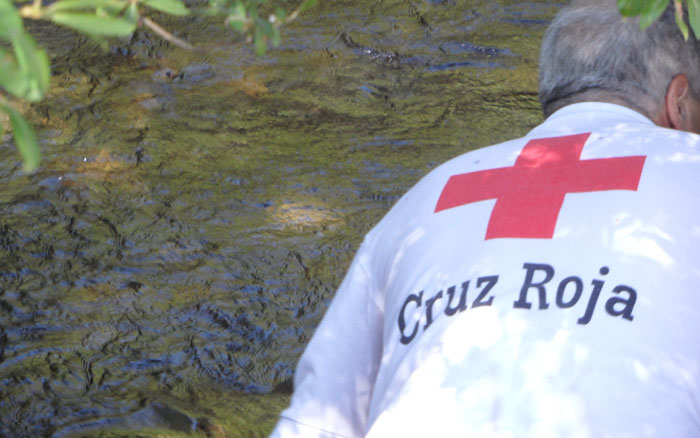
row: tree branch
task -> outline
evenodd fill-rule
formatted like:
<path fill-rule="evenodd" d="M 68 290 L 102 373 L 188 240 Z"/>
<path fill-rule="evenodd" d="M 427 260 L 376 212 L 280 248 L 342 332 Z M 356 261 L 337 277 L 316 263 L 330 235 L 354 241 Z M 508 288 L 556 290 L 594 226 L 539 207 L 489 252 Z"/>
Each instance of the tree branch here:
<path fill-rule="evenodd" d="M 140 24 L 142 24 L 154 31 L 154 32 L 167 41 L 177 46 L 187 50 L 193 50 L 194 46 L 183 40 L 175 36 L 147 17 L 142 17 L 140 20 Z"/>

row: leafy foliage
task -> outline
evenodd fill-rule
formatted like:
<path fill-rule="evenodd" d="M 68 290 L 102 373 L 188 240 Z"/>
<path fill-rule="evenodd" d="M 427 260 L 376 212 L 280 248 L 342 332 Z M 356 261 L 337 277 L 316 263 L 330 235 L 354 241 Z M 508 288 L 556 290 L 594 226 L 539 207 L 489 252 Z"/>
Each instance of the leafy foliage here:
<path fill-rule="evenodd" d="M 0 87 L 17 98 L 35 102 L 41 99 L 48 89 L 50 72 L 48 59 L 44 51 L 39 49 L 33 38 L 25 32 L 22 20 L 18 12 L 8 0 L 0 0 L 0 38 L 10 42 L 12 49 L 12 53 L 0 49 Z"/>
<path fill-rule="evenodd" d="M 640 22 L 640 27 L 643 29 L 652 24 L 663 12 L 669 6 L 669 1 L 674 4 L 676 22 L 686 41 L 689 36 L 689 30 L 684 17 L 683 0 L 617 0 L 618 8 L 623 16 L 630 17 L 639 16 Z M 700 37 L 700 0 L 687 0 L 688 20 L 696 38 Z"/>
<path fill-rule="evenodd" d="M 650 0 L 646 1 L 624 0 L 618 0 L 618 7 L 622 15 L 627 16 L 640 16 L 640 25 L 643 29 L 647 27 L 661 15 L 668 5 L 668 0 Z"/>
<path fill-rule="evenodd" d="M 13 108 L 9 106 L 0 106 L 1 109 L 8 114 L 14 134 L 14 139 L 24 163 L 23 167 L 26 172 L 30 172 L 39 166 L 40 159 L 40 152 L 37 143 L 35 133 L 27 121 L 23 118 L 21 114 Z"/>
<path fill-rule="evenodd" d="M 136 22 L 127 18 L 106 16 L 100 17 L 89 13 L 79 12 L 57 12 L 51 15 L 52 21 L 81 32 L 95 35 L 123 37 L 132 34 L 136 27 Z"/>

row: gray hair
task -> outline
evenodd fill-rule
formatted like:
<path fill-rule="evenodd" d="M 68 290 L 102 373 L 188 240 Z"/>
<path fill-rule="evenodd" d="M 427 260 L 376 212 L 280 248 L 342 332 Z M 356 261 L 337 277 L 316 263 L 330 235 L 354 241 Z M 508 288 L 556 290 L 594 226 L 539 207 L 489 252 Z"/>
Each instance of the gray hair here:
<path fill-rule="evenodd" d="M 700 47 L 691 30 L 689 40 L 685 41 L 675 21 L 673 1 L 660 18 L 644 31 L 640 30 L 638 19 L 624 19 L 618 11 L 614 0 L 581 0 L 562 10 L 552 22 L 544 37 L 540 54 L 539 97 L 545 117 L 567 104 L 586 100 L 607 99 L 621 100 L 629 106 L 649 116 L 662 104 L 671 79 L 682 72 L 689 78 L 693 95 L 700 96 Z"/>

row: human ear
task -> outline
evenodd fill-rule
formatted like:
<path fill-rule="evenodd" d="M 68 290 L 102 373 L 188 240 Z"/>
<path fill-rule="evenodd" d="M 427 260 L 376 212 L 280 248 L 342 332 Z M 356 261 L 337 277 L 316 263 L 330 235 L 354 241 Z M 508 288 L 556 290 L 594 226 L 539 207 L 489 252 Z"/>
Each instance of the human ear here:
<path fill-rule="evenodd" d="M 665 97 L 665 108 L 667 127 L 679 130 L 687 131 L 691 128 L 690 121 L 691 116 L 689 107 L 690 101 L 690 87 L 688 79 L 685 74 L 678 74 L 670 81 Z"/>

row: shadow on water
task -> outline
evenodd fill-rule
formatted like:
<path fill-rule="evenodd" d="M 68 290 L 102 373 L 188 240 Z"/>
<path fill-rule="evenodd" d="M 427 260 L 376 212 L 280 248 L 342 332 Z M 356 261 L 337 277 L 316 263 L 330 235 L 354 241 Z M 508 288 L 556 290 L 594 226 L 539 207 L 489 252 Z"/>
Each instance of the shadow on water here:
<path fill-rule="evenodd" d="M 57 29 L 35 26 L 34 30 L 51 50 L 53 62 L 52 92 L 46 100 L 26 109 L 38 131 L 45 158 L 39 173 L 22 176 L 16 152 L 7 135 L 0 144 L 5 159 L 0 166 L 0 437 L 146 436 L 265 436 L 288 401 L 294 365 L 363 237 L 405 190 L 437 164 L 468 150 L 521 135 L 541 120 L 536 95 L 537 49 L 543 28 L 559 6 L 545 1 L 418 1 L 324 2 L 284 31 L 282 46 L 265 57 L 255 57 L 248 46 L 233 42 L 218 23 L 197 19 L 169 22 L 179 35 L 210 49 L 204 53 L 182 52 L 142 32 L 102 53 L 87 40 Z"/>

